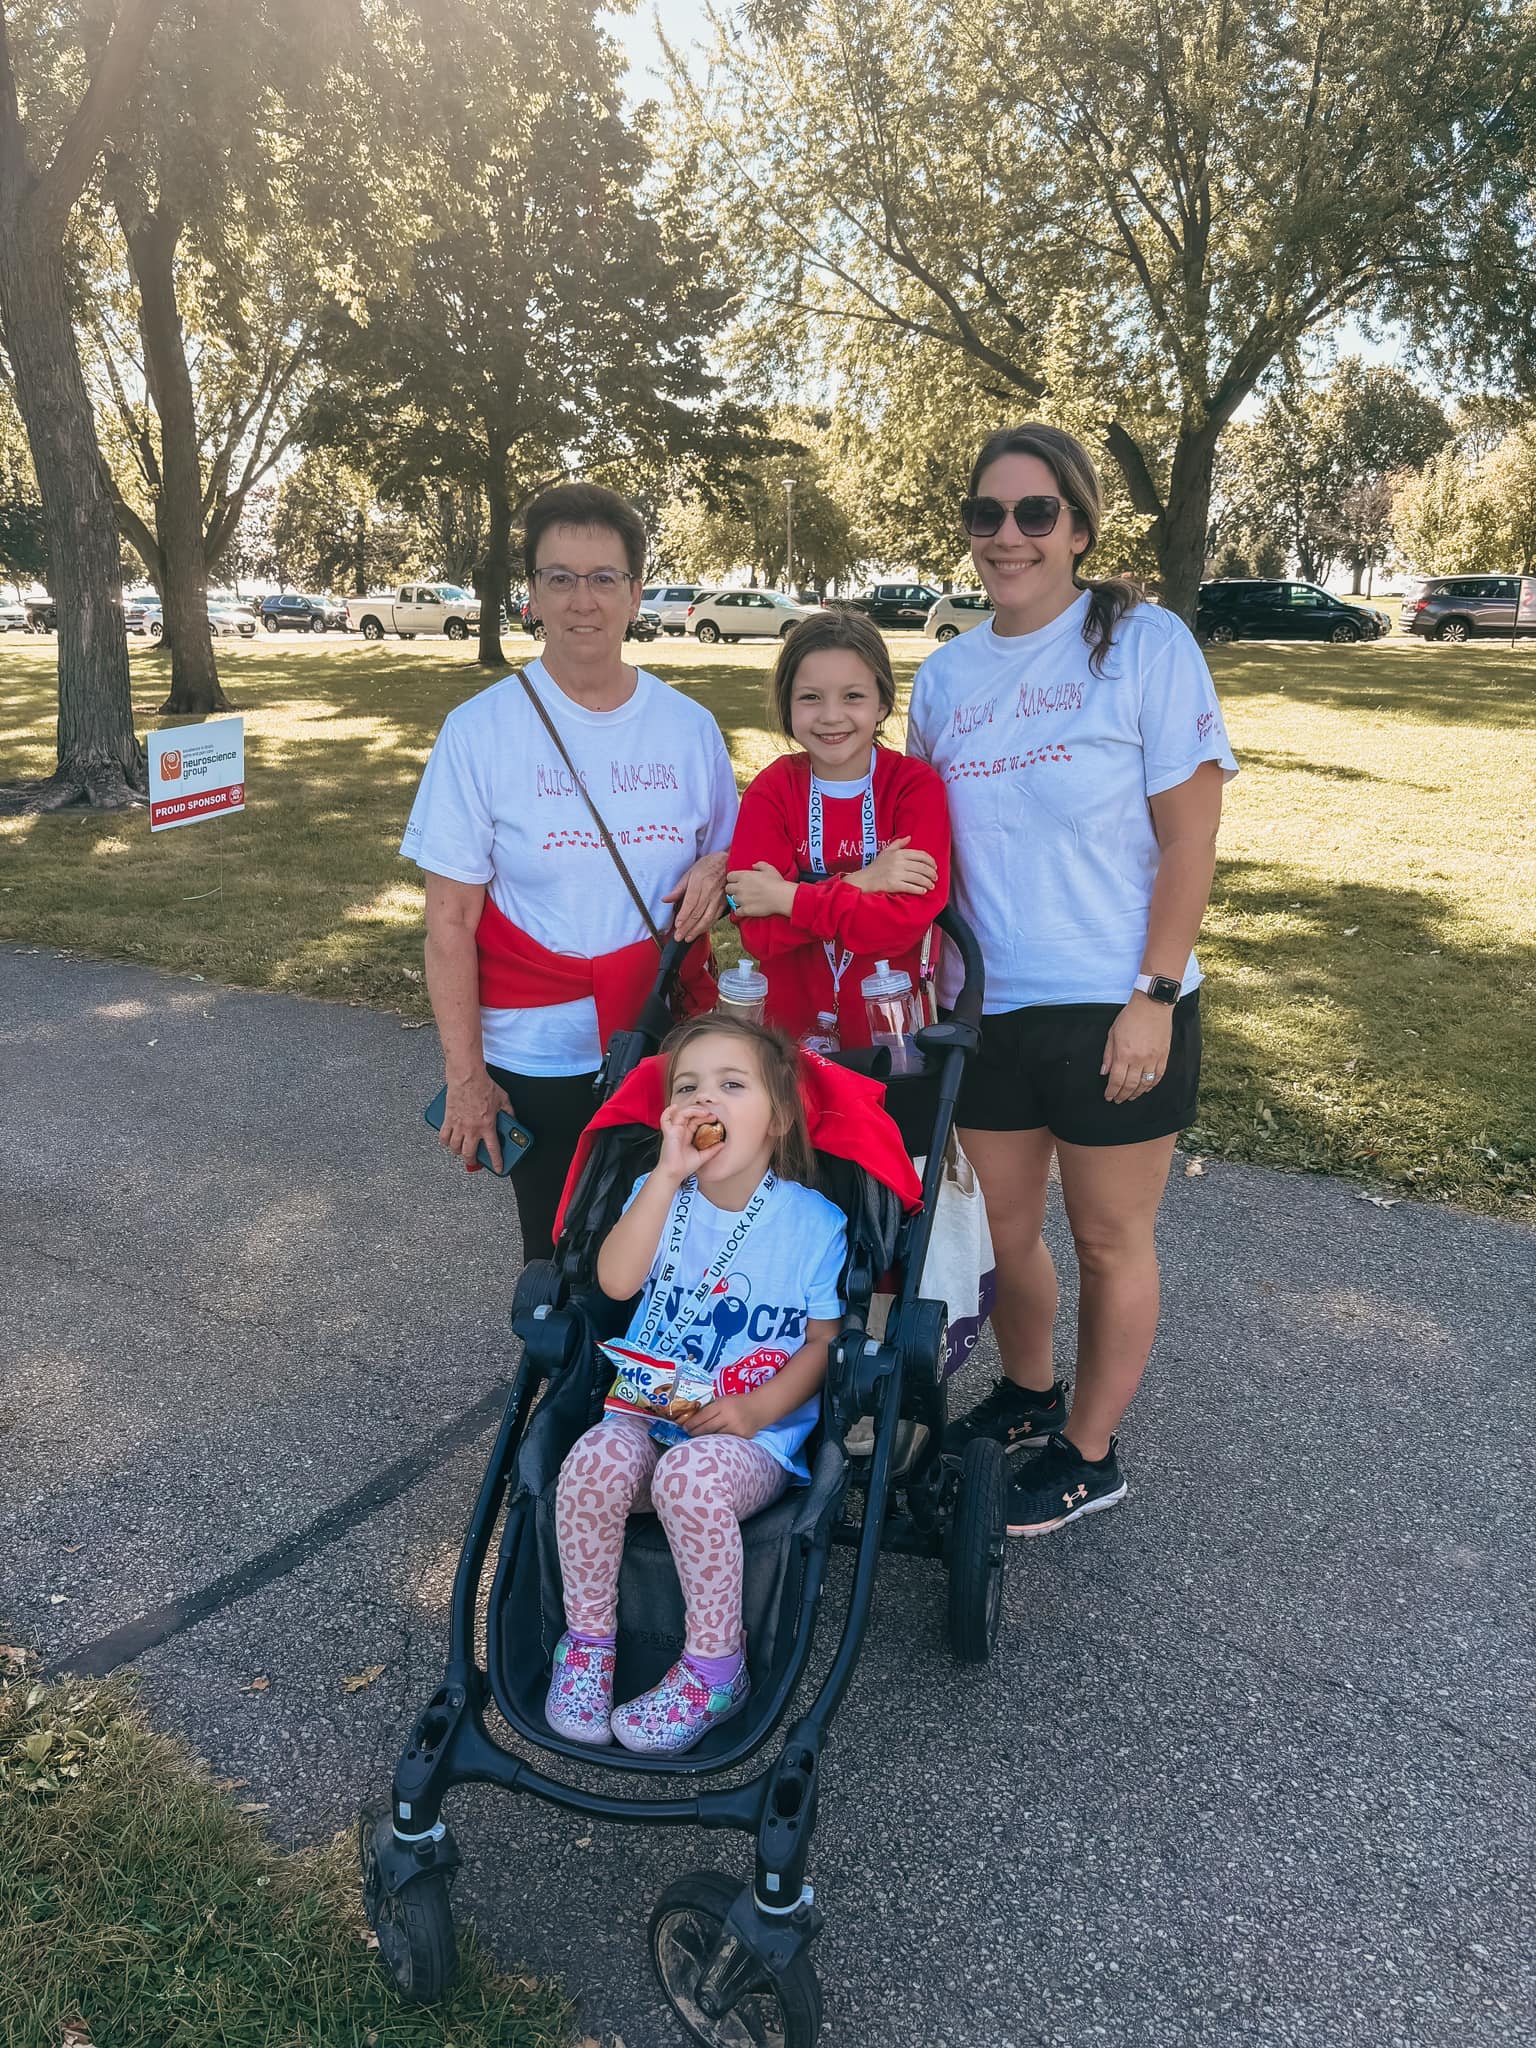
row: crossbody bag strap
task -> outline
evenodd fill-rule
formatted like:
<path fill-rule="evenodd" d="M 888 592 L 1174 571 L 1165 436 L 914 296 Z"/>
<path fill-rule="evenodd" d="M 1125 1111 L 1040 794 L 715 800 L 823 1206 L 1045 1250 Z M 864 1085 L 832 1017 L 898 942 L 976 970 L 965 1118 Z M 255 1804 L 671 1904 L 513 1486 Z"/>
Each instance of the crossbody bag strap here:
<path fill-rule="evenodd" d="M 664 948 L 665 940 L 627 867 L 609 830 L 573 764 L 557 728 L 546 707 L 524 673 L 519 671 L 517 677 L 586 805 L 607 851 L 658 948 Z"/>

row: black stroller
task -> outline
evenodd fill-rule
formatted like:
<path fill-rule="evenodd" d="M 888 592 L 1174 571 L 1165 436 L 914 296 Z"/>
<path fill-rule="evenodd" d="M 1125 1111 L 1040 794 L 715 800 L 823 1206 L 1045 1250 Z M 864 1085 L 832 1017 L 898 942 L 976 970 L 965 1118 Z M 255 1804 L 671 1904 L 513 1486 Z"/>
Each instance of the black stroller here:
<path fill-rule="evenodd" d="M 663 1893 L 650 1919 L 650 1954 L 663 1992 L 690 2037 L 708 2048 L 809 2048 L 820 2030 L 820 1990 L 809 1951 L 824 1921 L 805 1876 L 816 1822 L 821 1748 L 859 1657 L 882 1549 L 941 1559 L 949 1570 L 948 1645 L 964 1662 L 988 1659 L 999 1631 L 1006 1541 L 1004 1451 L 984 1438 L 946 1456 L 946 1307 L 917 1294 L 961 1073 L 979 1038 L 983 970 L 974 936 L 951 911 L 939 920 L 964 960 L 964 985 L 952 1016 L 920 1032 L 923 1073 L 892 1083 L 887 1101 L 911 1153 L 925 1152 L 924 1208 L 904 1217 L 899 1197 L 860 1166 L 822 1153 L 822 1191 L 848 1215 L 847 1312 L 828 1366 L 821 1427 L 810 1443 L 811 1479 L 744 1523 L 744 1615 L 754 1687 L 748 1709 L 683 1755 L 649 1756 L 571 1744 L 551 1731 L 542 1713 L 552 1653 L 564 1622 L 553 1520 L 554 1485 L 567 1450 L 597 1418 L 612 1373 L 595 1347 L 626 1327 L 631 1305 L 610 1303 L 595 1286 L 596 1254 L 636 1176 L 656 1162 L 657 1130 L 627 1123 L 597 1137 L 571 1198 L 554 1261 L 531 1264 L 519 1279 L 511 1317 L 523 1354 L 456 1569 L 445 1677 L 417 1719 L 394 1776 L 391 1814 L 364 1819 L 361 1842 L 364 1901 L 385 1965 L 405 1997 L 428 2003 L 448 1985 L 457 1962 L 448 1887 L 460 1857 L 441 1811 L 453 1786 L 480 1781 L 534 1794 L 584 1816 L 636 1823 L 737 1829 L 756 1839 L 755 1873 L 740 1886 L 714 1871 L 683 1876 Z M 618 1697 L 655 1684 L 683 1648 L 683 1603 L 664 1535 L 653 1516 L 631 1521 L 619 1597 Z M 633 1794 L 635 1778 L 699 1779 L 732 1770 L 771 1741 L 806 1670 L 832 1545 L 856 1551 L 842 1640 L 817 1696 L 798 1714 L 767 1768 L 741 1782 Z M 665 995 L 682 949 L 670 948 L 637 1030 L 614 1036 L 600 1086 L 608 1096 L 655 1050 L 669 1023 Z M 501 1747 L 485 1724 L 491 1703 L 516 1737 L 560 1763 L 624 1774 L 625 1789 L 595 1792 Z M 499 1518 L 501 1539 L 486 1614 L 486 1669 L 476 1663 L 476 1606 Z M 896 1293 L 882 1338 L 867 1334 L 871 1295 L 888 1271 Z"/>

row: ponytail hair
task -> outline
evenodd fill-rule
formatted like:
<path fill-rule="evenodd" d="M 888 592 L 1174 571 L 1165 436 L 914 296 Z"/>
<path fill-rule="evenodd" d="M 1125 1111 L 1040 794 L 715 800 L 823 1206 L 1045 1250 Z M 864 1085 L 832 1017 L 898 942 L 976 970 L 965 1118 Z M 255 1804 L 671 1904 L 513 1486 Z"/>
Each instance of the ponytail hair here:
<path fill-rule="evenodd" d="M 1076 529 L 1087 534 L 1087 544 L 1073 564 L 1074 586 L 1091 594 L 1082 634 L 1090 650 L 1090 670 L 1100 676 L 1120 619 L 1147 597 L 1139 583 L 1125 577 L 1090 581 L 1080 575 L 1081 564 L 1097 544 L 1103 515 L 1102 491 L 1098 473 L 1087 448 L 1074 435 L 1040 421 L 999 429 L 988 438 L 972 466 L 968 494 L 977 495 L 980 478 L 989 465 L 1007 454 L 1025 454 L 1041 460 L 1051 471 L 1064 504 L 1070 508 Z"/>

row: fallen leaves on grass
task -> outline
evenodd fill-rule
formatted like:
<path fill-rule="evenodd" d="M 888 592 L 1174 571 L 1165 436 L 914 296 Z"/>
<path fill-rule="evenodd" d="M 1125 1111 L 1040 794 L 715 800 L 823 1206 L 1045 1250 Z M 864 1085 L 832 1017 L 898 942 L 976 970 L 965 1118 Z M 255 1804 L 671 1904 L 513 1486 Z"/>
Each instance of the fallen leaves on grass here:
<path fill-rule="evenodd" d="M 246 1788 L 250 1782 L 244 1778 L 224 1778 L 215 1780 L 215 1787 L 218 1791 L 227 1793 Z"/>
<path fill-rule="evenodd" d="M 236 1807 L 236 1811 L 243 1815 L 252 1815 L 270 1810 L 270 1802 L 249 1801 L 247 1802 L 239 1802 Z"/>
<path fill-rule="evenodd" d="M 93 2048 L 91 2030 L 83 2020 L 64 2021 L 61 2048 Z"/>
<path fill-rule="evenodd" d="M 1194 1157 L 1187 1162 L 1184 1169 L 1184 1178 L 1203 1177 L 1206 1171 L 1204 1159 L 1200 1157 Z"/>
<path fill-rule="evenodd" d="M 365 1689 L 382 1676 L 386 1667 L 380 1663 L 367 1667 L 359 1673 L 343 1677 L 342 1688 L 346 1693 L 355 1695 Z"/>

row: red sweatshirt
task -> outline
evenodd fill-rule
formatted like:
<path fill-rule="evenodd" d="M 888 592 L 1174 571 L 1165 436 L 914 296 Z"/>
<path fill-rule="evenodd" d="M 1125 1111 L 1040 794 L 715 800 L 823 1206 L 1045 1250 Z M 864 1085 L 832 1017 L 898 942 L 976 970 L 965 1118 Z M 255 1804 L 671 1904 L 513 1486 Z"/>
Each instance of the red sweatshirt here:
<path fill-rule="evenodd" d="M 862 798 L 826 800 L 823 806 L 823 860 L 830 873 L 824 880 L 800 883 L 789 917 L 737 918 L 743 950 L 760 963 L 769 980 L 766 1019 L 798 1038 L 814 1027 L 818 1012 L 833 1009 L 833 977 L 824 944 L 854 951 L 841 983 L 839 1037 L 845 1047 L 869 1044 L 860 983 L 882 957 L 904 967 L 917 987 L 922 940 L 949 895 L 950 830 L 943 781 L 927 763 L 877 746 L 874 779 L 877 850 L 903 835 L 938 862 L 938 884 L 925 896 L 864 892 L 837 877 L 863 867 Z M 777 759 L 752 782 L 743 797 L 728 862 L 733 871 L 767 861 L 788 880 L 809 872 L 810 765 L 806 754 L 799 752 Z"/>

